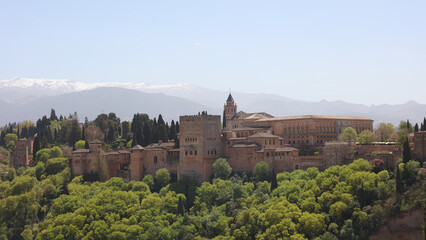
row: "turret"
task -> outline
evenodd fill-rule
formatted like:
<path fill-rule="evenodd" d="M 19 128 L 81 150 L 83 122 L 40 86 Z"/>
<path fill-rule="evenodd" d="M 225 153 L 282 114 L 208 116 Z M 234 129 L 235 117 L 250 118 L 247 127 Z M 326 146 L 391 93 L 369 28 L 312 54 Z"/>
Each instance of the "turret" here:
<path fill-rule="evenodd" d="M 237 106 L 234 102 L 234 100 L 230 92 L 229 95 L 224 106 L 224 111 L 226 120 L 228 120 L 232 118 L 237 112 Z"/>

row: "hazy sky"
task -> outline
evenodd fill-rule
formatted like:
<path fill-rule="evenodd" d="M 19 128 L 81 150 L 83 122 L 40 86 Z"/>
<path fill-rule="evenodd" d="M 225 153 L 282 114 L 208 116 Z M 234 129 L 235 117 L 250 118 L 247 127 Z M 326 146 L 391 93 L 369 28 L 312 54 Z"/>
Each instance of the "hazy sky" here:
<path fill-rule="evenodd" d="M 157 84 L 184 82 L 214 89 L 262 93 L 274 93 L 299 100 L 341 100 L 363 104 L 403 103 L 411 99 L 426 104 L 426 1 L 246 1 L 201 1 L 18 1 L 0 1 L 0 79 L 7 79 L 15 77 L 68 79 L 85 82 L 105 81 L 142 82 Z"/>

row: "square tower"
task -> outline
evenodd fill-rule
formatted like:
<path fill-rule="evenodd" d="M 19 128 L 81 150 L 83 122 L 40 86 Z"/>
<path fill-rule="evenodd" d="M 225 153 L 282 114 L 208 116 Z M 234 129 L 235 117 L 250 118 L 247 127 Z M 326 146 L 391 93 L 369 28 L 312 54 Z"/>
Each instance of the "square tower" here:
<path fill-rule="evenodd" d="M 201 115 L 189 116 L 180 116 L 180 130 L 179 134 L 180 148 L 180 154 L 178 172 L 178 179 L 179 179 L 185 176 L 198 180 L 199 182 L 204 181 L 208 181 L 212 173 L 212 165 L 216 159 L 222 156 L 221 131 L 221 116 L 217 115 L 199 114 Z"/>

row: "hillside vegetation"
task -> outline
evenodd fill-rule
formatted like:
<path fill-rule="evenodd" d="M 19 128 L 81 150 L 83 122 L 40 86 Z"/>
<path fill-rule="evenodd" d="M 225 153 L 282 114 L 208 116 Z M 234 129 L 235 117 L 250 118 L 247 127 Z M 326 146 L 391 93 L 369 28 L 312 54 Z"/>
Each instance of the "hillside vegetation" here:
<path fill-rule="evenodd" d="M 424 188 L 425 173 L 416 161 L 399 164 L 399 171 L 392 172 L 374 169 L 368 161 L 360 159 L 349 165 L 332 167 L 320 173 L 316 168 L 274 174 L 264 170 L 263 162 L 257 166 L 253 176 L 231 173 L 226 161 L 218 160 L 215 169 L 216 180 L 200 184 L 187 177 L 171 184 L 169 172 L 164 169 L 159 170 L 156 176 L 146 176 L 142 182 L 132 181 L 128 183 L 119 178 L 113 178 L 105 182 L 87 182 L 80 176 L 72 178 L 67 159 L 62 157 L 62 151 L 57 147 L 40 150 L 36 157 L 36 167 L 15 169 L 10 168 L 0 183 L 0 239 L 316 239 L 364 239 L 380 227 L 391 216 L 405 208 L 419 205 L 425 199 Z M 397 185 L 401 194 L 396 193 Z"/>

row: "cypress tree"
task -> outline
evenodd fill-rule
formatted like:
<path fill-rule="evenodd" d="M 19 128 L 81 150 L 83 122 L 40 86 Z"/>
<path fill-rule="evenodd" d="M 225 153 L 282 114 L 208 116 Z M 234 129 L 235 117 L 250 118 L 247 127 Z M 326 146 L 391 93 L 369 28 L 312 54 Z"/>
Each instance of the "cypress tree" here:
<path fill-rule="evenodd" d="M 33 148 L 33 162 L 35 162 L 36 154 L 40 149 L 41 148 L 40 144 L 39 137 L 36 135 L 34 139 Z"/>
<path fill-rule="evenodd" d="M 85 144 L 84 149 L 89 149 L 89 141 L 87 140 L 85 140 Z"/>
<path fill-rule="evenodd" d="M 134 136 L 133 135 L 131 147 L 133 147 L 137 145 L 137 138 Z"/>
<path fill-rule="evenodd" d="M 85 128 L 83 125 L 82 132 L 82 138 L 80 139 L 85 140 L 86 140 L 85 135 Z M 55 128 L 55 130 L 56 130 L 56 129 Z"/>
<path fill-rule="evenodd" d="M 403 162 L 406 163 L 410 160 L 411 160 L 412 156 L 411 158 L 411 152 L 408 139 L 407 137 L 403 145 Z"/>
<path fill-rule="evenodd" d="M 6 145 L 5 140 L 6 132 L 5 131 L 1 131 L 0 138 L 0 146 L 1 146 L 5 147 Z"/>
<path fill-rule="evenodd" d="M 20 132 L 19 123 L 17 126 L 17 136 L 19 142 L 20 139 Z"/>
<path fill-rule="evenodd" d="M 169 134 L 169 138 L 171 139 L 175 139 L 176 132 L 176 128 L 174 120 L 171 121 L 171 122 Z"/>
<path fill-rule="evenodd" d="M 417 123 L 416 123 L 414 127 L 414 132 L 418 132 L 419 131 L 419 127 Z"/>
<path fill-rule="evenodd" d="M 420 131 L 425 131 L 424 128 L 424 124 L 422 122 L 421 124 Z"/>
<path fill-rule="evenodd" d="M 426 131 L 426 118 L 425 116 L 423 123 L 423 131 Z"/>
<path fill-rule="evenodd" d="M 271 181 L 272 179 L 271 186 L 271 192 L 278 187 L 276 176 L 276 174 L 274 169 L 273 167 L 272 173 L 272 177 Z"/>
<path fill-rule="evenodd" d="M 52 107 L 51 112 L 50 119 L 51 121 L 58 120 L 58 118 L 54 109 Z"/>
<path fill-rule="evenodd" d="M 115 139 L 114 134 L 114 130 L 112 126 L 110 126 L 108 131 L 107 138 L 108 142 L 110 143 L 114 142 Z"/>
<path fill-rule="evenodd" d="M 176 121 L 176 133 L 177 135 L 180 131 L 180 126 L 178 121 Z"/>
<path fill-rule="evenodd" d="M 178 209 L 178 214 L 180 215 L 184 215 L 184 209 L 183 202 L 181 196 L 179 196 Z"/>
<path fill-rule="evenodd" d="M 225 110 L 223 110 L 223 115 L 222 124 L 224 130 L 226 127 L 226 121 Z"/>
<path fill-rule="evenodd" d="M 399 195 L 400 194 L 403 192 L 403 187 L 400 171 L 399 166 L 397 166 L 396 179 L 396 191 Z"/>

